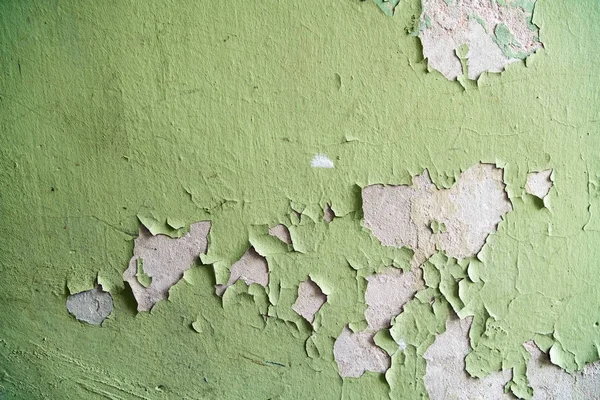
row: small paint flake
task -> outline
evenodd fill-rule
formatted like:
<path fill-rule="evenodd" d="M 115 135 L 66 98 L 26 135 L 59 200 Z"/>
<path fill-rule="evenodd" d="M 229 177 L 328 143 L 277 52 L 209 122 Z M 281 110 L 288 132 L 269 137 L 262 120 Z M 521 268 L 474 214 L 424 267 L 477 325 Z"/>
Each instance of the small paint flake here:
<path fill-rule="evenodd" d="M 100 325 L 111 313 L 114 307 L 112 297 L 110 293 L 102 291 L 100 288 L 95 288 L 90 290 L 81 292 L 71 295 L 67 298 L 66 305 L 68 312 L 80 321 L 93 325 Z"/>
<path fill-rule="evenodd" d="M 311 162 L 311 167 L 316 168 L 334 169 L 334 164 L 332 160 L 327 156 L 323 154 L 316 154 L 313 158 Z"/>

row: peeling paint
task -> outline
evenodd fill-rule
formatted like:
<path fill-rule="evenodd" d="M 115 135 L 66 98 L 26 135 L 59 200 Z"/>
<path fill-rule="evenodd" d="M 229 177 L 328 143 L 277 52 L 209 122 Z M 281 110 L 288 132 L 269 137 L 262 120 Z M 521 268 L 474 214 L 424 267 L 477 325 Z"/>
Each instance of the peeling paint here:
<path fill-rule="evenodd" d="M 336 340 L 333 349 L 334 356 L 337 363 L 339 374 L 343 377 L 352 377 L 356 378 L 362 376 L 366 371 L 384 373 L 389 368 L 390 362 L 390 357 L 384 350 L 375 345 L 373 338 L 374 334 L 367 332 L 353 332 L 349 329 L 346 326 Z"/>
<path fill-rule="evenodd" d="M 269 234 L 277 238 L 283 242 L 287 244 L 292 244 L 292 241 L 291 236 L 289 230 L 286 225 L 281 224 L 279 224 L 269 229 Z"/>
<path fill-rule="evenodd" d="M 123 274 L 123 278 L 130 286 L 138 304 L 137 307 L 138 311 L 148 311 L 159 301 L 168 298 L 169 289 L 183 277 L 183 273 L 194 265 L 200 254 L 205 253 L 208 247 L 208 235 L 212 224 L 207 221 L 201 221 L 190 225 L 190 231 L 182 237 L 174 239 L 161 234 L 153 236 L 144 226 L 140 225 L 139 236 L 135 239 L 134 254 L 130 261 L 129 266 Z"/>
<path fill-rule="evenodd" d="M 332 160 L 326 155 L 322 154 L 316 154 L 311 161 L 311 167 L 316 168 L 334 169 L 334 164 Z"/>
<path fill-rule="evenodd" d="M 312 324 L 316 314 L 325 303 L 327 301 L 327 297 L 323 292 L 317 283 L 308 278 L 299 284 L 298 291 L 298 297 L 292 308 L 297 313 Z"/>
<path fill-rule="evenodd" d="M 216 293 L 220 296 L 222 296 L 227 288 L 232 285 L 240 279 L 248 285 L 257 284 L 267 288 L 269 281 L 269 270 L 267 261 L 264 257 L 257 253 L 253 247 L 250 247 L 238 261 L 231 266 L 229 279 L 226 285 L 216 285 Z"/>
<path fill-rule="evenodd" d="M 364 224 L 384 245 L 398 247 L 409 246 L 415 250 L 414 265 L 420 265 L 435 252 L 437 246 L 453 257 L 462 258 L 476 255 L 482 248 L 488 235 L 494 231 L 504 215 L 512 209 L 511 203 L 508 199 L 503 181 L 503 170 L 489 164 L 477 164 L 461 174 L 456 184 L 451 189 L 437 189 L 431 180 L 427 171 L 413 178 L 413 186 L 392 186 L 376 185 L 368 186 L 362 189 Z M 432 221 L 443 224 L 446 231 L 435 233 L 430 228 Z"/>
<path fill-rule="evenodd" d="M 368 282 L 365 297 L 365 301 L 368 306 L 365 312 L 365 317 L 368 325 L 368 329 L 376 331 L 390 327 L 392 319 L 400 313 L 404 304 L 414 296 L 416 292 L 424 288 L 424 283 L 422 279 L 422 270 L 419 268 L 414 268 L 407 272 L 401 270 L 396 268 L 389 268 L 380 273 L 366 277 Z"/>
<path fill-rule="evenodd" d="M 110 293 L 104 292 L 101 288 L 97 287 L 87 291 L 81 292 L 68 296 L 66 303 L 66 307 L 69 313 L 73 315 L 77 320 L 93 325 L 99 325 L 112 313 L 114 305 L 112 297 Z"/>
<path fill-rule="evenodd" d="M 573 374 L 569 374 L 559 367 L 551 363 L 550 358 L 536 346 L 534 342 L 527 342 L 523 345 L 529 353 L 531 357 L 527 365 L 527 377 L 530 385 L 533 389 L 533 395 L 532 400 L 549 400 L 553 399 L 568 400 L 593 399 L 597 397 L 600 392 L 600 362 L 592 363 L 585 366 L 582 371 Z"/>
<path fill-rule="evenodd" d="M 532 172 L 527 175 L 527 179 L 525 189 L 527 193 L 535 196 L 543 200 L 548 194 L 553 184 L 552 177 L 553 170 L 549 169 L 545 170 L 536 172 Z"/>
<path fill-rule="evenodd" d="M 469 400 L 474 399 L 514 399 L 512 395 L 505 392 L 504 388 L 511 379 L 511 372 L 507 370 L 493 374 L 481 379 L 471 377 L 465 370 L 465 358 L 470 351 L 469 340 L 469 332 L 472 322 L 472 317 L 460 320 L 453 314 L 446 323 L 446 331 L 436 337 L 435 341 L 425 352 L 424 357 L 427 363 L 426 374 L 424 380 L 430 399 L 434 400 L 453 399 Z"/>
<path fill-rule="evenodd" d="M 509 64 L 523 59 L 543 47 L 539 39 L 539 29 L 531 21 L 536 0 L 525 2 L 516 0 L 477 2 L 470 1 L 422 0 L 422 11 L 418 35 L 423 45 L 423 54 L 428 60 L 429 66 L 441 72 L 446 78 L 453 80 L 464 74 L 474 81 L 484 72 L 501 72 Z M 456 51 L 462 45 L 468 46 L 467 61 L 468 71 L 464 71 Z"/>

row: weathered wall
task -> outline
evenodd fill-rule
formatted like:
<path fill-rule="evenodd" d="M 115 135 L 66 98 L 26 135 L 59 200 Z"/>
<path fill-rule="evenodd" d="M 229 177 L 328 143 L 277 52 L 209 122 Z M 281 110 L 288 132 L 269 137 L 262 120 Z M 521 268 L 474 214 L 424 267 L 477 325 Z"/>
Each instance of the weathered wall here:
<path fill-rule="evenodd" d="M 561 3 L 544 0 L 443 1 L 439 0 L 239 1 L 3 1 L 0 5 L 0 221 L 0 399 L 47 399 L 415 398 L 599 398 L 600 321 L 598 273 L 600 254 L 600 125 L 599 71 L 600 3 L 594 0 Z"/>

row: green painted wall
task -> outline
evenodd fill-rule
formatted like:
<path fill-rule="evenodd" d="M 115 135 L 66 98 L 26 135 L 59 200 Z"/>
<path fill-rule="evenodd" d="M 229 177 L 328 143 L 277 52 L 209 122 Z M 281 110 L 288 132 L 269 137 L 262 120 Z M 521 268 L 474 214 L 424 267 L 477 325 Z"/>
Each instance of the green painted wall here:
<path fill-rule="evenodd" d="M 499 74 L 488 74 L 464 86 L 427 69 L 418 38 L 407 34 L 421 15 L 418 0 L 403 0 L 390 19 L 374 3 L 357 1 L 174 1 L 2 1 L 0 5 L 0 222 L 0 399 L 71 399 L 372 398 L 384 396 L 412 399 L 425 396 L 423 352 L 442 328 L 450 309 L 475 316 L 474 352 L 467 359 L 468 372 L 480 376 L 502 368 L 515 368 L 511 390 L 528 397 L 523 342 L 535 338 L 557 364 L 571 371 L 599 359 L 600 159 L 599 2 L 592 0 L 562 3 L 538 0 L 534 15 L 545 49 Z M 512 209 L 471 268 L 437 256 L 425 269 L 442 271 L 450 287 L 445 295 L 434 278 L 396 321 L 391 334 L 407 336 L 408 349 L 394 355 L 387 375 L 368 373 L 357 379 L 341 379 L 331 349 L 344 325 L 363 321 L 365 277 L 393 263 L 406 269 L 410 251 L 384 247 L 362 226 L 360 188 L 373 183 L 406 184 L 426 167 L 437 185 L 448 187 L 464 170 L 481 161 L 503 167 Z M 212 221 L 208 254 L 171 289 L 169 300 L 158 303 L 150 313 L 136 313 L 135 299 L 121 277 L 132 255 L 139 217 L 156 220 L 156 230 L 182 235 L 163 221 Z M 270 290 L 237 284 L 221 299 L 214 294 L 213 284 L 227 282 L 229 266 L 241 257 L 251 243 L 268 257 L 271 276 Z M 100 328 L 79 322 L 65 310 L 67 295 L 92 288 L 96 280 L 114 296 L 115 310 Z M 297 284 L 310 273 L 326 283 L 331 294 L 320 315 L 317 331 L 290 310 Z M 553 168 L 554 185 L 545 208 L 523 189 L 528 171 Z M 292 252 L 265 237 L 266 227 L 281 223 L 292 226 L 294 242 L 303 252 Z M 311 169 L 311 159 L 322 152 L 336 164 L 334 169 Z M 339 218 L 329 225 L 321 221 L 322 208 L 329 203 Z M 459 306 L 448 293 L 458 292 L 457 278 L 465 281 Z"/>

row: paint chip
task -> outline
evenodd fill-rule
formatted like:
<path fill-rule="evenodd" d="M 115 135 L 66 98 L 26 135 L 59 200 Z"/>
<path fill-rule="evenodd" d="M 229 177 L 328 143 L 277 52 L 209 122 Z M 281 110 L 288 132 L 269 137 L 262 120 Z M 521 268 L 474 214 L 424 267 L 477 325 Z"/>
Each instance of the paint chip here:
<path fill-rule="evenodd" d="M 290 232 L 288 228 L 288 227 L 282 224 L 279 224 L 269 229 L 269 234 L 277 238 L 283 242 L 287 244 L 292 244 L 292 241 Z"/>
<path fill-rule="evenodd" d="M 313 158 L 311 162 L 311 167 L 316 168 L 323 168 L 332 169 L 334 168 L 334 164 L 332 160 L 325 155 L 323 154 L 316 154 Z"/>
<path fill-rule="evenodd" d="M 504 388 L 511 378 L 511 370 L 496 372 L 484 378 L 480 379 L 469 376 L 466 370 L 465 358 L 470 351 L 469 340 L 469 332 L 472 322 L 472 317 L 461 320 L 455 315 L 451 315 L 446 324 L 446 331 L 436 337 L 435 341 L 426 351 L 424 355 L 427 364 L 424 380 L 425 386 L 431 400 L 456 399 L 513 399 L 512 395 L 504 392 Z"/>
<path fill-rule="evenodd" d="M 553 185 L 552 176 L 553 169 L 543 170 L 544 171 L 533 172 L 528 174 L 525 189 L 526 192 L 543 200 L 548 194 Z"/>
<path fill-rule="evenodd" d="M 345 377 L 352 377 L 356 378 L 361 376 L 367 371 L 385 373 L 390 366 L 391 361 L 389 355 L 375 344 L 373 338 L 373 334 L 366 332 L 359 332 L 355 333 L 346 327 L 344 329 L 335 341 L 333 351 L 340 376 Z"/>
<path fill-rule="evenodd" d="M 322 291 L 318 284 L 309 278 L 299 284 L 298 291 L 298 296 L 296 301 L 292 307 L 293 310 L 300 315 L 310 323 L 313 323 L 316 314 L 327 300 L 327 296 Z"/>
<path fill-rule="evenodd" d="M 130 286 L 138 304 L 137 311 L 148 311 L 159 301 L 167 298 L 169 289 L 182 278 L 185 271 L 191 268 L 201 253 L 206 253 L 208 245 L 208 236 L 211 225 L 210 221 L 201 221 L 190 225 L 190 231 L 181 238 L 174 239 L 164 235 L 153 236 L 144 226 L 140 225 L 140 232 L 134 243 L 134 254 L 130 261 L 129 266 L 122 276 Z"/>
<path fill-rule="evenodd" d="M 451 189 L 437 189 L 431 180 L 427 171 L 414 177 L 412 185 L 386 186 L 380 184 L 367 186 L 362 190 L 364 225 L 386 246 L 402 247 L 409 246 L 415 251 L 412 266 L 418 266 L 435 253 L 437 247 L 445 251 L 449 257 L 463 258 L 476 255 L 482 248 L 488 235 L 495 231 L 503 216 L 512 209 L 503 181 L 503 170 L 490 164 L 477 164 L 462 173 L 456 184 Z M 433 221 L 444 228 L 435 234 L 431 228 Z"/>
<path fill-rule="evenodd" d="M 539 39 L 539 28 L 531 21 L 536 0 L 524 2 L 520 0 L 490 1 L 485 2 L 477 1 L 422 0 L 422 10 L 418 35 L 422 43 L 424 57 L 428 59 L 429 66 L 441 72 L 447 79 L 454 80 L 465 72 L 461 61 L 457 55 L 457 50 L 465 44 L 468 48 L 466 59 L 469 79 L 476 80 L 484 71 L 501 72 L 508 64 L 525 59 L 543 46 Z"/>
<path fill-rule="evenodd" d="M 326 204 L 324 208 L 324 211 L 323 220 L 328 223 L 332 222 L 335 217 L 335 213 L 331 207 L 330 204 Z"/>
<path fill-rule="evenodd" d="M 368 306 L 365 312 L 365 316 L 368 326 L 368 330 L 378 331 L 391 326 L 391 320 L 396 316 L 401 313 L 404 304 L 411 300 L 418 291 L 424 288 L 425 284 L 422 278 L 422 272 L 421 268 L 412 268 L 409 272 L 404 272 L 400 269 L 391 267 L 381 273 L 373 275 L 367 277 L 367 287 L 365 295 L 365 301 Z"/>
<path fill-rule="evenodd" d="M 66 303 L 66 307 L 69 313 L 73 315 L 78 320 L 93 325 L 100 325 L 111 313 L 114 307 L 112 297 L 110 293 L 102 291 L 100 288 L 96 287 L 96 288 L 86 291 L 81 292 L 68 296 Z"/>
<path fill-rule="evenodd" d="M 230 271 L 230 277 L 226 285 L 216 285 L 216 291 L 217 295 L 222 296 L 228 287 L 232 285 L 240 279 L 241 279 L 248 285 L 255 283 L 267 288 L 269 281 L 269 272 L 267 260 L 262 256 L 251 246 L 238 261 L 231 266 Z"/>

